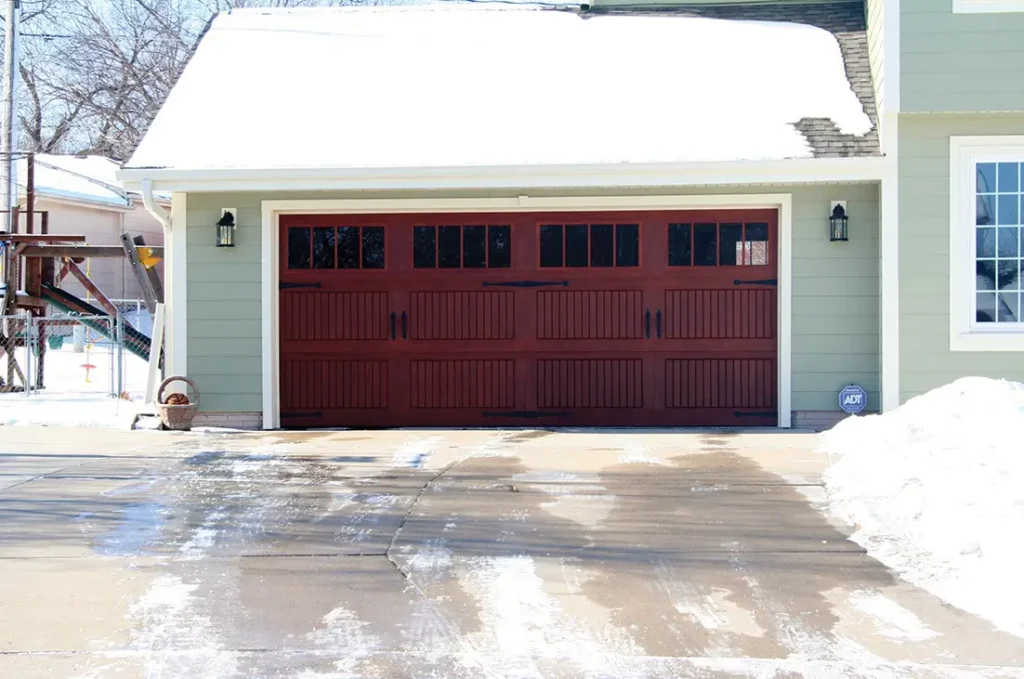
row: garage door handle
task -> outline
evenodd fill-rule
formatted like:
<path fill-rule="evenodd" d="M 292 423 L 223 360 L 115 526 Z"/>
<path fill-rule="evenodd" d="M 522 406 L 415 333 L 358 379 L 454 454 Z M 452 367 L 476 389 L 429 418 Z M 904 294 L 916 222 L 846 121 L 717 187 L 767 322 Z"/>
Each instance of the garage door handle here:
<path fill-rule="evenodd" d="M 403 311 L 401 315 L 402 340 L 407 340 L 407 312 Z"/>
<path fill-rule="evenodd" d="M 645 338 L 649 339 L 651 334 L 651 327 L 650 329 L 651 321 L 651 314 L 650 310 L 646 310 L 644 318 Z"/>
<path fill-rule="evenodd" d="M 656 336 L 659 340 L 662 336 L 662 311 L 659 309 L 656 314 Z"/>
<path fill-rule="evenodd" d="M 390 317 L 390 323 L 391 339 L 394 340 L 396 339 L 396 322 L 397 316 L 395 312 L 391 312 Z"/>

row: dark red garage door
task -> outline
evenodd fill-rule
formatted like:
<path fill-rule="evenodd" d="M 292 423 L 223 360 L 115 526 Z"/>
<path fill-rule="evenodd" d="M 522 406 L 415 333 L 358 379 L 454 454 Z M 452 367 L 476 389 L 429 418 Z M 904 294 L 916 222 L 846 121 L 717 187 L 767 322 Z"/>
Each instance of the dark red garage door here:
<path fill-rule="evenodd" d="M 281 414 L 284 427 L 351 426 L 641 426 L 775 425 L 776 421 L 776 213 L 765 210 L 707 212 L 294 216 L 281 217 Z"/>

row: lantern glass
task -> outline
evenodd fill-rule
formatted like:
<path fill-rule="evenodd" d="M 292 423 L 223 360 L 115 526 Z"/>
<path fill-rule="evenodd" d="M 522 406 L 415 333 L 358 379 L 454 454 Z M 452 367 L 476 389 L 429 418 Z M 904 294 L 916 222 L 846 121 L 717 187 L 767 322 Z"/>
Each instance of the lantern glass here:
<path fill-rule="evenodd" d="M 230 213 L 225 213 L 221 220 L 215 225 L 216 233 L 216 247 L 234 247 L 234 239 L 235 225 L 233 217 Z"/>
<path fill-rule="evenodd" d="M 836 204 L 832 211 L 830 218 L 830 241 L 835 242 L 843 242 L 848 241 L 848 228 L 849 220 L 845 208 L 840 204 Z"/>

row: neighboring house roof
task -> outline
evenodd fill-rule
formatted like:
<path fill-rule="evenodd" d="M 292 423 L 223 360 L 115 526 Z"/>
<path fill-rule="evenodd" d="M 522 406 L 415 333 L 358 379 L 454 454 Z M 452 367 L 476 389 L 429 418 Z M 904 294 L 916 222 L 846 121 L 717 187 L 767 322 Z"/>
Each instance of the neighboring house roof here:
<path fill-rule="evenodd" d="M 116 161 L 100 156 L 68 156 L 45 154 L 35 154 L 34 187 L 36 195 L 113 207 L 126 208 L 131 206 L 129 195 L 122 187 L 115 175 L 120 166 Z M 21 194 L 25 191 L 27 184 L 27 159 L 20 159 L 17 168 L 17 180 Z"/>
<path fill-rule="evenodd" d="M 262 170 L 300 168 L 408 168 L 694 162 L 878 155 L 865 39 L 862 59 L 853 60 L 840 32 L 830 30 L 830 7 L 842 11 L 841 21 L 853 20 L 847 4 L 807 10 L 818 19 L 807 21 L 803 8 L 746 8 L 729 11 L 609 11 L 592 14 L 539 9 L 450 6 L 266 10 L 237 10 L 217 16 L 126 168 L 185 170 Z M 862 15 L 852 32 L 864 33 Z"/>
<path fill-rule="evenodd" d="M 37 196 L 92 204 L 101 207 L 127 208 L 132 206 L 132 192 L 126 191 L 115 175 L 120 168 L 119 162 L 106 157 L 93 155 L 70 155 L 34 154 L 34 189 Z M 27 159 L 18 159 L 17 178 L 20 194 L 25 194 L 28 179 L 27 172 Z M 157 200 L 170 201 L 170 194 L 156 194 Z"/>

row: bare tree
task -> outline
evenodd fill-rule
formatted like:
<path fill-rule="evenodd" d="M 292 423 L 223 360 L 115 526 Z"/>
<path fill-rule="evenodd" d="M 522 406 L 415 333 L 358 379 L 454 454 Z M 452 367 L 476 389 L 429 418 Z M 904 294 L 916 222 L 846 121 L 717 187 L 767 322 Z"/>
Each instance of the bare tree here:
<path fill-rule="evenodd" d="M 225 0 L 40 0 L 31 22 L 32 30 L 25 29 L 25 48 L 20 71 L 23 89 L 19 114 L 23 146 L 39 152 L 92 153 L 123 159 L 129 156 L 164 101 L 209 22 L 217 12 L 244 7 L 288 7 L 363 4 L 354 0 Z"/>

